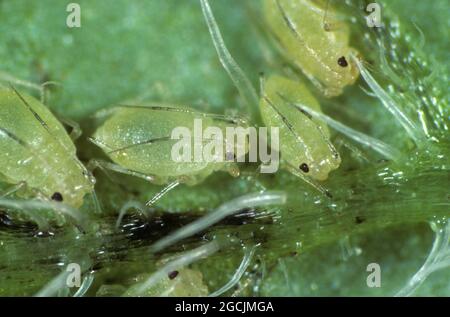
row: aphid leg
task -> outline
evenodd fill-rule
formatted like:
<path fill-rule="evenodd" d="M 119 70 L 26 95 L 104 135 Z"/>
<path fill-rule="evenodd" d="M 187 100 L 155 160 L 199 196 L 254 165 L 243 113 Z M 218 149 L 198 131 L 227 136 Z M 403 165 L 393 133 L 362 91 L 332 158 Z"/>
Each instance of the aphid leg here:
<path fill-rule="evenodd" d="M 177 180 L 170 183 L 166 186 L 151 199 L 148 201 L 147 201 L 146 205 L 147 207 L 151 207 L 153 205 L 160 199 L 169 192 L 176 187 L 182 182 L 181 180 Z"/>
<path fill-rule="evenodd" d="M 49 81 L 43 83 L 40 85 L 35 83 L 20 79 L 10 75 L 9 74 L 4 72 L 0 72 L 0 82 L 4 82 L 10 84 L 8 85 L 13 85 L 22 87 L 34 90 L 38 92 L 39 93 L 41 104 L 42 102 L 45 106 L 47 97 L 46 87 L 51 85 L 60 86 L 62 85 L 59 82 Z"/>
<path fill-rule="evenodd" d="M 119 165 L 113 163 L 94 159 L 88 162 L 87 169 L 91 172 L 97 168 L 100 168 L 106 175 L 112 179 L 113 178 L 109 175 L 108 170 L 127 175 L 129 175 L 141 178 L 145 180 L 154 183 L 157 178 L 156 176 L 142 173 L 135 171 L 127 169 Z"/>
<path fill-rule="evenodd" d="M 221 34 L 220 30 L 215 19 L 210 6 L 208 0 L 200 0 L 202 11 L 210 33 L 212 40 L 217 52 L 220 62 L 227 72 L 229 76 L 238 90 L 245 103 L 246 103 L 248 112 L 255 121 L 259 116 L 258 108 L 259 100 L 258 96 L 251 82 L 233 58 L 226 46 Z"/>
<path fill-rule="evenodd" d="M 76 122 L 68 118 L 63 118 L 65 117 L 58 116 L 58 119 L 64 124 L 70 127 L 71 129 L 71 131 L 69 135 L 73 142 L 74 141 L 76 140 L 81 136 L 82 132 L 82 131 L 79 124 Z"/>
<path fill-rule="evenodd" d="M 332 198 L 332 195 L 329 190 L 310 178 L 306 176 L 302 173 L 298 171 L 298 169 L 286 163 L 286 166 L 289 171 L 294 175 L 300 178 L 309 185 L 311 186 L 324 195 L 329 198 Z"/>
<path fill-rule="evenodd" d="M 13 194 L 13 193 L 17 192 L 22 189 L 27 187 L 27 183 L 24 181 L 22 181 L 12 186 L 2 193 L 0 193 L 0 198 L 3 198 Z"/>
<path fill-rule="evenodd" d="M 155 242 L 156 243 L 150 247 L 153 252 L 157 252 L 177 242 L 200 232 L 204 230 L 225 218 L 245 208 L 250 208 L 263 207 L 271 205 L 280 205 L 286 202 L 287 198 L 285 193 L 277 191 L 269 191 L 261 193 L 259 192 L 244 195 L 223 204 L 213 211 L 207 214 L 201 218 L 177 230 Z"/>

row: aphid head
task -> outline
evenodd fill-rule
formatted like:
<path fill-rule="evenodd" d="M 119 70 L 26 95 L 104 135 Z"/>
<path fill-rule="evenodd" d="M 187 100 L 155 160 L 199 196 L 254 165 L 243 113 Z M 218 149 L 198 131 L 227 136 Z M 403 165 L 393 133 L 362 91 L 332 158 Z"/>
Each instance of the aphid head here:
<path fill-rule="evenodd" d="M 90 172 L 89 172 L 83 168 L 79 169 L 70 169 L 59 171 L 54 174 L 54 178 L 59 180 L 51 182 L 52 186 L 48 186 L 44 191 L 48 198 L 53 201 L 62 203 L 75 208 L 79 208 L 83 203 L 85 195 L 93 193 L 95 180 Z"/>
<path fill-rule="evenodd" d="M 356 64 L 354 63 L 353 58 L 359 55 L 359 54 L 356 50 L 352 48 L 348 48 L 345 52 L 336 52 L 333 56 L 333 60 L 334 65 L 333 69 L 338 76 L 334 79 L 336 86 L 344 87 L 344 86 L 353 84 L 359 76 L 359 70 Z"/>
<path fill-rule="evenodd" d="M 316 180 L 323 181 L 327 179 L 330 172 L 338 168 L 341 162 L 340 156 L 337 152 L 331 151 L 328 153 L 314 153 L 316 158 L 312 161 L 308 161 L 302 160 L 297 162 L 301 162 L 297 166 L 299 172 L 306 176 Z"/>

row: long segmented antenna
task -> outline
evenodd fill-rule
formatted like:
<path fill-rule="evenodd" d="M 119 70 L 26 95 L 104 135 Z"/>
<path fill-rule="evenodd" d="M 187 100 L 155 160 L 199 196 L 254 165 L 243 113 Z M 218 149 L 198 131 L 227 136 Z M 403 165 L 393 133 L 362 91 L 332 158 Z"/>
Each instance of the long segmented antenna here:
<path fill-rule="evenodd" d="M 212 241 L 202 246 L 187 252 L 179 256 L 179 257 L 163 266 L 163 267 L 153 274 L 143 283 L 139 287 L 135 289 L 127 295 L 132 296 L 138 296 L 143 294 L 154 286 L 162 279 L 168 276 L 169 273 L 179 269 L 208 256 L 214 253 L 219 250 L 219 245 L 216 241 Z"/>
<path fill-rule="evenodd" d="M 202 11 L 219 58 L 222 65 L 224 67 L 247 106 L 248 113 L 252 116 L 254 123 L 259 116 L 258 107 L 259 99 L 255 89 L 248 78 L 233 58 L 226 46 L 209 4 L 208 0 L 200 0 Z"/>
<path fill-rule="evenodd" d="M 322 113 L 317 112 L 312 109 L 301 104 L 295 103 L 290 103 L 295 107 L 302 111 L 305 111 L 309 114 L 323 121 L 329 125 L 329 126 L 345 135 L 351 139 L 372 149 L 379 153 L 388 159 L 392 160 L 396 160 L 400 157 L 400 153 L 389 145 L 377 139 L 360 132 L 349 127 Z"/>
<path fill-rule="evenodd" d="M 262 193 L 253 193 L 245 195 L 225 203 L 220 206 L 215 210 L 201 218 L 177 230 L 165 237 L 157 241 L 151 248 L 152 252 L 157 252 L 179 241 L 202 231 L 223 219 L 245 208 L 261 207 L 271 205 L 280 205 L 285 203 L 287 198 L 285 193 L 277 191 L 269 191 Z"/>
<path fill-rule="evenodd" d="M 424 139 L 424 135 L 419 131 L 421 131 L 409 117 L 399 108 L 395 102 L 389 95 L 377 82 L 372 76 L 359 59 L 355 56 L 351 54 L 351 57 L 356 64 L 363 78 L 385 107 L 399 122 L 408 134 L 416 143 Z"/>

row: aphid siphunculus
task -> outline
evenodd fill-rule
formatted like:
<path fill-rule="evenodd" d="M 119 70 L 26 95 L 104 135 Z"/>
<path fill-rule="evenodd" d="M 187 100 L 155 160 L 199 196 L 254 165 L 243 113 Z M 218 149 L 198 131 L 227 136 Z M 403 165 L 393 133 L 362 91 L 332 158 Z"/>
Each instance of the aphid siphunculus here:
<path fill-rule="evenodd" d="M 18 91 L 13 86 L 9 88 L 0 88 L 0 177 L 1 181 L 12 185 L 11 189 L 6 192 L 2 197 L 16 192 L 25 197 L 36 197 L 42 200 L 62 202 L 77 209 L 82 205 L 84 196 L 89 193 L 93 193 L 95 180 L 76 156 L 76 149 L 72 139 L 63 126 L 43 103 L 29 95 Z"/>

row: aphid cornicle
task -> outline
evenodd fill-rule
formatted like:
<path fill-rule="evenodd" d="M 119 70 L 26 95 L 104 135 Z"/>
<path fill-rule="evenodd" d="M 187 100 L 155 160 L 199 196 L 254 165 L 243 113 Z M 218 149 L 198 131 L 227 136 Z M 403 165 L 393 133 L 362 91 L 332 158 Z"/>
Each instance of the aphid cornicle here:
<path fill-rule="evenodd" d="M 157 184 L 164 184 L 171 183 L 175 186 L 182 182 L 191 185 L 199 183 L 212 173 L 219 170 L 224 170 L 236 177 L 239 173 L 236 163 L 226 160 L 226 137 L 222 140 L 218 137 L 219 142 L 224 146 L 223 156 L 214 161 L 201 159 L 196 161 L 194 150 L 189 154 L 188 160 L 174 159 L 172 152 L 175 145 L 180 140 L 171 138 L 174 129 L 181 127 L 190 131 L 192 135 L 190 149 L 195 149 L 194 142 L 199 141 L 208 143 L 210 139 L 196 140 L 194 135 L 194 119 L 201 119 L 202 129 L 205 130 L 209 127 L 216 127 L 223 130 L 222 135 L 227 135 L 222 127 L 236 125 L 235 119 L 213 114 L 205 114 L 183 106 L 147 104 L 143 105 L 118 106 L 108 111 L 107 118 L 90 139 L 103 150 L 115 164 L 95 160 L 95 164 L 120 172 L 140 177 Z"/>
<path fill-rule="evenodd" d="M 9 88 L 0 88 L 0 178 L 2 182 L 15 185 L 17 193 L 27 197 L 33 196 L 44 200 L 61 201 L 70 206 L 77 208 L 81 206 L 85 195 L 93 192 L 94 180 L 90 174 L 76 156 L 76 150 L 72 140 L 61 123 L 54 116 L 47 107 L 33 97 L 23 93 L 19 93 L 14 87 Z"/>
<path fill-rule="evenodd" d="M 269 29 L 281 46 L 284 54 L 290 60 L 302 70 L 304 74 L 320 87 L 326 96 L 336 96 L 341 94 L 345 86 L 353 84 L 359 76 L 358 69 L 350 55 L 358 56 L 357 50 L 349 46 L 349 28 L 347 24 L 338 20 L 334 15 L 335 9 L 325 0 L 264 0 L 263 10 Z"/>
<path fill-rule="evenodd" d="M 329 140 L 330 136 L 328 128 L 326 124 L 318 120 L 312 118 L 305 110 L 300 110 L 294 105 L 301 104 L 316 111 L 321 111 L 319 103 L 303 84 L 280 76 L 271 76 L 263 85 L 262 95 L 260 101 L 260 107 L 261 115 L 266 126 L 275 126 L 280 128 L 280 150 L 283 155 L 283 161 L 288 164 L 291 171 L 296 170 L 314 179 L 321 180 L 325 180 L 328 176 L 329 172 L 339 167 L 341 160 L 339 154 Z"/>

